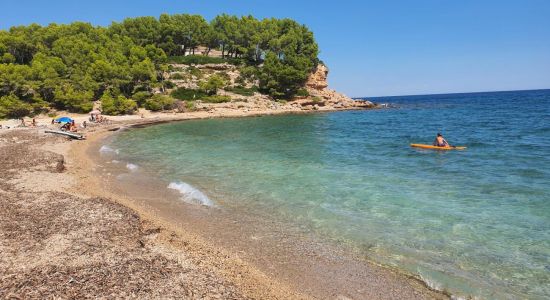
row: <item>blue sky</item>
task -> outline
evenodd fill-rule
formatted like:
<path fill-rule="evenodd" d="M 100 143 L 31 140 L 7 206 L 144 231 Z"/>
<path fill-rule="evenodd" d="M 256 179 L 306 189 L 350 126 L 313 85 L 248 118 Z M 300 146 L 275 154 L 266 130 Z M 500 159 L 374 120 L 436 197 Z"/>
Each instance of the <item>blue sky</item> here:
<path fill-rule="evenodd" d="M 51 22 L 66 23 L 78 20 L 104 26 L 127 17 L 147 15 L 157 16 L 163 13 L 187 13 L 200 14 L 209 20 L 219 13 L 242 15 L 251 14 L 259 18 L 268 17 L 289 17 L 309 26 L 315 34 L 321 50 L 320 58 L 330 67 L 329 82 L 332 87 L 351 96 L 375 96 L 550 88 L 550 0 L 500 0 L 473 0 L 359 1 L 311 1 L 287 0 L 269 1 L 247 0 L 222 1 L 182 0 L 96 0 L 92 1 L 50 0 L 3 0 L 0 12 L 0 29 L 7 29 L 11 26 L 32 23 L 47 24 Z"/>

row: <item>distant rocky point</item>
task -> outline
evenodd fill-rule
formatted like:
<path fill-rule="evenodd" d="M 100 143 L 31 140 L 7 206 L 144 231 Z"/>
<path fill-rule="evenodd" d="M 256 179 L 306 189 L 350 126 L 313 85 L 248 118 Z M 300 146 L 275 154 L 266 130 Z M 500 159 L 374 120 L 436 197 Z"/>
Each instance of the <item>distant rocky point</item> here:
<path fill-rule="evenodd" d="M 165 77 L 174 83 L 173 91 L 179 88 L 191 90 L 199 88 L 200 82 L 207 80 L 215 74 L 227 78 L 227 88 L 218 90 L 217 95 L 230 97 L 231 101 L 220 103 L 209 103 L 197 100 L 193 109 L 209 111 L 232 110 L 240 109 L 246 111 L 286 110 L 291 111 L 309 111 L 318 110 L 322 111 L 356 109 L 367 109 L 377 106 L 369 101 L 355 100 L 328 87 L 327 79 L 329 71 L 325 64 L 319 64 L 306 81 L 304 88 L 307 92 L 308 96 L 297 96 L 287 101 L 277 101 L 267 95 L 255 92 L 251 95 L 242 95 L 231 91 L 232 88 L 243 86 L 239 80 L 241 76 L 240 67 L 227 63 L 220 64 L 170 64 L 171 71 L 165 73 Z M 258 81 L 246 82 L 243 87 L 250 89 L 257 87 Z"/>

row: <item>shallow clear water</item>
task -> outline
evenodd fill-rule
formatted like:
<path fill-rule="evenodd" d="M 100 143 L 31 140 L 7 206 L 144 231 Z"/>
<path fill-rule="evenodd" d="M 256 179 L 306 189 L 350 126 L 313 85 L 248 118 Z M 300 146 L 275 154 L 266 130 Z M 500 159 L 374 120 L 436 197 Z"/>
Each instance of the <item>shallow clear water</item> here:
<path fill-rule="evenodd" d="M 459 295 L 471 295 L 486 298 L 549 298 L 550 291 L 550 91 L 532 91 L 377 98 L 376 102 L 397 104 L 395 109 L 233 119 L 214 119 L 165 124 L 123 132 L 109 146 L 118 150 L 121 160 L 154 171 L 175 189 L 182 189 L 182 197 L 194 202 L 213 203 L 216 207 L 267 212 L 275 218 L 304 224 L 322 237 L 347 244 L 380 262 L 397 266 L 419 275 L 432 285 Z M 443 152 L 409 148 L 410 143 L 431 143 L 437 132 L 442 132 L 452 145 L 467 145 L 468 150 Z"/>

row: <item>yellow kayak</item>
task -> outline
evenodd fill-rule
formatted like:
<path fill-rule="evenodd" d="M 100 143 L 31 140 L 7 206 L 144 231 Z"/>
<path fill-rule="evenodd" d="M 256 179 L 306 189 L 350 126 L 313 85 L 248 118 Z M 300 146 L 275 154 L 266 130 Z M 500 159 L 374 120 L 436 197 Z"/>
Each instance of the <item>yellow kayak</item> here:
<path fill-rule="evenodd" d="M 464 146 L 458 146 L 442 147 L 430 145 L 422 144 L 410 144 L 411 147 L 426 149 L 445 150 L 463 150 L 467 148 Z"/>

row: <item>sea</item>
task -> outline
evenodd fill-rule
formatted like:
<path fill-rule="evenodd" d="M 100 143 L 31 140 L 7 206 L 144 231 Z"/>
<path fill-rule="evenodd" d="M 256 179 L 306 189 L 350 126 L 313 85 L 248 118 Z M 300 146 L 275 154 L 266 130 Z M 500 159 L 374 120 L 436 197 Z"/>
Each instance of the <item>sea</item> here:
<path fill-rule="evenodd" d="M 162 124 L 119 132 L 100 149 L 102 153 L 111 155 L 114 163 L 122 163 L 130 174 L 146 170 L 164 183 L 163 188 L 179 194 L 177 201 L 214 210 L 259 213 L 292 226 L 299 226 L 319 238 L 360 251 L 377 263 L 394 267 L 420 278 L 433 288 L 446 291 L 456 297 L 490 299 L 550 299 L 550 90 L 523 91 L 472 93 L 368 98 L 375 103 L 386 104 L 384 109 L 239 118 L 195 120 Z M 409 147 L 411 143 L 431 144 L 437 133 L 441 133 L 451 145 L 466 146 L 465 150 L 426 150 Z"/>

